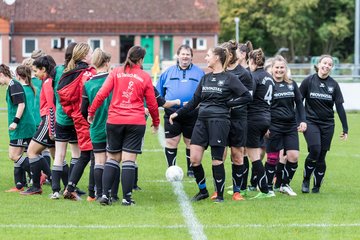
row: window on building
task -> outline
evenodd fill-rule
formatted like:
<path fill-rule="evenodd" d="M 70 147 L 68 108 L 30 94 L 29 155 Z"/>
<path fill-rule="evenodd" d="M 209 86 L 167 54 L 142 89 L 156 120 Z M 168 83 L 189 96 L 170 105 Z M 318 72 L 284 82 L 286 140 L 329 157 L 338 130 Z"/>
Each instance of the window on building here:
<path fill-rule="evenodd" d="M 65 38 L 64 42 L 65 44 L 65 49 L 71 42 L 75 42 L 73 38 Z"/>
<path fill-rule="evenodd" d="M 104 48 L 101 46 L 103 45 L 102 43 L 102 39 L 96 38 L 92 38 L 90 39 L 89 40 L 89 44 L 93 50 L 97 48 L 102 48 L 100 49 Z"/>
<path fill-rule="evenodd" d="M 23 40 L 22 53 L 23 57 L 30 57 L 32 52 L 36 49 L 38 48 L 38 42 L 36 38 L 24 38 Z"/>
<path fill-rule="evenodd" d="M 61 43 L 61 39 L 59 38 L 52 38 L 51 41 L 51 48 L 54 49 L 60 49 L 62 48 Z"/>
<path fill-rule="evenodd" d="M 206 50 L 207 48 L 207 46 L 206 39 L 202 38 L 184 38 L 183 43 L 184 44 L 188 45 L 195 50 Z"/>
<path fill-rule="evenodd" d="M 193 39 L 191 38 L 184 38 L 183 43 L 185 45 L 187 45 L 191 47 L 192 49 L 193 47 Z"/>
<path fill-rule="evenodd" d="M 201 50 L 206 50 L 207 48 L 206 39 L 202 38 L 197 38 L 196 41 L 196 49 Z"/>

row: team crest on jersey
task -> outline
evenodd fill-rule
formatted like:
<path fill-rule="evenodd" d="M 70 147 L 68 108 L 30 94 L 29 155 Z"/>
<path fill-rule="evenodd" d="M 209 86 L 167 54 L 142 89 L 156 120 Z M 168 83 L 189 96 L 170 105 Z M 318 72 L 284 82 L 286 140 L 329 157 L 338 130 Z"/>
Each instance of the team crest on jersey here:
<path fill-rule="evenodd" d="M 283 87 L 284 87 L 284 84 L 281 84 L 278 86 Z"/>
<path fill-rule="evenodd" d="M 329 93 L 333 93 L 334 89 L 334 87 L 328 87 L 328 89 Z"/>
<path fill-rule="evenodd" d="M 219 80 L 217 84 L 219 86 L 224 86 L 225 82 L 224 80 Z"/>
<path fill-rule="evenodd" d="M 289 90 L 292 90 L 290 91 L 294 90 L 294 86 L 292 84 L 288 84 L 287 86 Z"/>
<path fill-rule="evenodd" d="M 325 87 L 325 85 L 326 84 L 322 83 L 321 82 L 320 87 L 324 88 L 322 87 Z"/>

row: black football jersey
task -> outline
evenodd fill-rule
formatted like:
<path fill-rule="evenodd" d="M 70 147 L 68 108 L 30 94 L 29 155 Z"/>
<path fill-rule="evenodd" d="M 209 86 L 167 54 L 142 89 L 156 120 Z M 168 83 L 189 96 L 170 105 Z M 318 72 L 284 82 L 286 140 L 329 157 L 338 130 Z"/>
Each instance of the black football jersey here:
<path fill-rule="evenodd" d="M 229 118 L 229 108 L 227 104 L 231 99 L 236 98 L 242 95 L 248 91 L 246 88 L 235 75 L 227 72 L 216 73 L 218 74 L 209 73 L 203 76 L 197 88 L 191 101 L 187 104 L 181 109 L 176 112 L 180 115 L 186 112 L 195 108 L 199 105 L 199 111 L 198 118 Z"/>
<path fill-rule="evenodd" d="M 265 119 L 270 121 L 270 108 L 274 87 L 274 81 L 271 75 L 262 68 L 258 68 L 256 71 L 252 72 L 252 78 L 254 82 L 253 95 L 253 101 L 248 104 L 248 119 L 258 119 L 263 120 Z"/>
<path fill-rule="evenodd" d="M 292 80 L 290 84 L 284 81 L 280 82 L 275 82 L 275 84 L 273 93 L 273 97 L 271 105 L 271 123 L 272 127 L 278 128 L 281 130 L 287 127 L 294 126 L 297 124 L 295 106 L 299 113 L 299 122 L 305 122 L 305 114 L 304 107 L 302 103 L 302 96 L 299 90 L 297 83 Z"/>
<path fill-rule="evenodd" d="M 237 65 L 234 69 L 226 71 L 232 73 L 238 77 L 239 79 L 248 90 L 252 95 L 253 90 L 253 86 L 254 86 L 252 78 L 250 72 L 244 68 L 240 65 Z M 231 109 L 231 118 L 233 119 L 242 118 L 247 116 L 247 105 L 240 105 Z"/>
<path fill-rule="evenodd" d="M 330 123 L 333 124 L 334 122 L 334 112 L 333 108 L 335 103 L 343 103 L 344 101 L 341 90 L 338 83 L 331 77 L 329 75 L 326 79 L 322 79 L 316 74 L 314 74 L 304 79 L 299 88 L 302 95 L 305 100 L 305 106 L 306 116 L 307 120 L 322 124 Z"/>

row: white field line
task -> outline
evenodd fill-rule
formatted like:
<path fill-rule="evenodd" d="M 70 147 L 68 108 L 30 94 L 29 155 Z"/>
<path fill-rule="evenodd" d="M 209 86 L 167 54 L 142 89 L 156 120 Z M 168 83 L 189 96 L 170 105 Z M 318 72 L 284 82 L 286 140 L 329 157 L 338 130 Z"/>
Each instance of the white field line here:
<path fill-rule="evenodd" d="M 206 240 L 207 238 L 203 230 L 203 227 L 201 223 L 197 220 L 190 202 L 185 192 L 184 193 L 183 185 L 181 181 L 177 181 L 179 182 L 172 182 L 172 184 L 174 192 L 177 196 L 177 198 L 181 208 L 183 217 L 184 217 L 187 227 L 192 237 L 192 239 L 201 240 Z"/>
<path fill-rule="evenodd" d="M 180 180 L 179 182 L 172 182 L 173 190 L 177 197 L 181 210 L 183 216 L 187 227 L 190 234 L 193 240 L 206 240 L 207 238 L 203 230 L 203 226 L 202 225 L 198 220 L 195 214 L 187 196 L 183 188 L 183 184 Z M 163 149 L 164 147 L 165 149 L 165 136 L 164 129 L 160 124 L 158 132 L 158 138 L 159 142 Z"/>
<path fill-rule="evenodd" d="M 164 149 L 166 145 L 165 140 L 165 132 L 163 127 L 161 126 L 163 125 L 159 125 L 158 134 L 157 132 L 158 140 L 159 142 L 162 148 L 162 149 L 159 150 L 163 151 L 163 149 Z"/>
<path fill-rule="evenodd" d="M 135 224 L 125 225 L 80 225 L 68 224 L 64 225 L 58 224 L 54 225 L 50 224 L 0 224 L 0 229 L 5 228 L 11 228 L 18 229 L 22 228 L 29 229 L 86 229 L 90 230 L 103 229 L 130 229 L 134 228 L 143 229 L 181 229 L 188 228 L 188 225 L 165 225 L 147 224 L 133 225 Z M 210 229 L 226 229 L 249 228 L 287 228 L 289 229 L 294 228 L 347 228 L 360 227 L 360 223 L 345 223 L 341 224 L 319 223 L 310 223 L 308 224 L 304 223 L 302 224 L 294 223 L 292 224 L 228 224 L 224 225 L 220 224 L 208 225 L 203 225 L 203 228 Z"/>

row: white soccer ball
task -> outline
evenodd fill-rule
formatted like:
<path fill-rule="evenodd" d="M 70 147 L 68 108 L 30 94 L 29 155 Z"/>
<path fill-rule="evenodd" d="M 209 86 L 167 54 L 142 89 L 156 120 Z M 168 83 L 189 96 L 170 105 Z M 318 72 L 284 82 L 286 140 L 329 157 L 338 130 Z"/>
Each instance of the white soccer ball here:
<path fill-rule="evenodd" d="M 181 181 L 183 178 L 184 174 L 182 168 L 181 168 L 178 166 L 170 166 L 166 171 L 166 175 L 165 173 L 166 179 L 170 182 Z"/>

